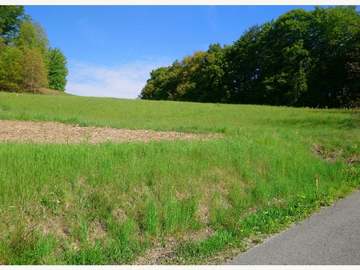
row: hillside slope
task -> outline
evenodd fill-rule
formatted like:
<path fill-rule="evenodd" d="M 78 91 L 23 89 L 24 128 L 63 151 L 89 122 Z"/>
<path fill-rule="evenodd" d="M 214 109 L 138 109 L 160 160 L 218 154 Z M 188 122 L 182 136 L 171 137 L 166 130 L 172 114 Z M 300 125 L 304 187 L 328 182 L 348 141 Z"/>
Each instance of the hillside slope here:
<path fill-rule="evenodd" d="M 259 242 L 266 235 L 279 231 L 294 221 L 304 218 L 322 205 L 328 204 L 360 186 L 359 145 L 360 139 L 359 110 L 333 110 L 243 105 L 208 104 L 156 101 L 126 100 L 99 98 L 0 93 L 0 119 L 43 121 L 53 121 L 84 126 L 104 126 L 116 128 L 139 129 L 201 133 L 221 133 L 224 137 L 203 141 L 172 141 L 87 144 L 50 144 L 0 143 L 0 262 L 4 264 L 94 264 L 153 263 L 188 263 L 221 262 L 233 253 Z"/>

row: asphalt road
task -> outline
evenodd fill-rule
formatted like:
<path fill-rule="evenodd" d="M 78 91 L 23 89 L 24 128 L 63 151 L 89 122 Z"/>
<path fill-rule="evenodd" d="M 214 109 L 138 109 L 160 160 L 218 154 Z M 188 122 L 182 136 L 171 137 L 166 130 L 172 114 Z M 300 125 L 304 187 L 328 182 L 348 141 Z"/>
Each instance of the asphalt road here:
<path fill-rule="evenodd" d="M 261 244 L 234 258 L 229 264 L 248 264 L 252 265 L 256 264 L 261 265 L 267 264 L 292 265 L 324 264 L 347 265 L 360 265 L 360 192 L 358 191 L 346 198 L 339 201 L 330 207 L 324 208 L 309 218 L 293 226 L 286 231 L 271 237 Z"/>

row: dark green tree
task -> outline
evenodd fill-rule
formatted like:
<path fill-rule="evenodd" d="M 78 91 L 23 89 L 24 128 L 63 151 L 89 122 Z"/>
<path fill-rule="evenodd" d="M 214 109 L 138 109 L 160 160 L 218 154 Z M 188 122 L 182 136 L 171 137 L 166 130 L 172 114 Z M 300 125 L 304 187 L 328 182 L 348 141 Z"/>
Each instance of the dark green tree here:
<path fill-rule="evenodd" d="M 266 72 L 267 67 L 264 58 L 264 48 L 267 41 L 268 32 L 271 26 L 270 24 L 263 24 L 265 25 L 251 27 L 248 31 L 227 50 L 225 57 L 227 64 L 225 84 L 228 85 L 230 95 L 229 102 L 236 103 L 264 103 L 264 97 L 263 88 L 261 84 Z"/>
<path fill-rule="evenodd" d="M 19 27 L 23 18 L 24 18 L 24 8 L 21 6 L 1 6 L 0 4 L 0 37 L 2 37 L 6 43 L 10 42 L 16 35 L 18 33 Z"/>

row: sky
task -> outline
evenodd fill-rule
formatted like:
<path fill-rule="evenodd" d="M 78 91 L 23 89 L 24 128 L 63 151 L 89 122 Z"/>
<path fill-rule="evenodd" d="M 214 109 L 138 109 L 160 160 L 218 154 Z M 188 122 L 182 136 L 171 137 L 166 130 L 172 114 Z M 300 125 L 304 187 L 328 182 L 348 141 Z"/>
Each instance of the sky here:
<path fill-rule="evenodd" d="M 136 98 L 145 84 L 151 70 L 161 66 L 169 65 L 175 60 L 191 54 L 199 50 L 206 50 L 211 43 L 230 44 L 239 38 L 245 30 L 254 25 L 263 23 L 276 18 L 280 15 L 294 8 L 314 9 L 310 6 L 299 7 L 295 6 L 26 6 L 25 10 L 34 20 L 42 25 L 48 36 L 51 47 L 56 47 L 61 49 L 67 58 L 69 71 L 68 81 L 65 92 L 83 96 L 95 96 L 125 98 Z"/>

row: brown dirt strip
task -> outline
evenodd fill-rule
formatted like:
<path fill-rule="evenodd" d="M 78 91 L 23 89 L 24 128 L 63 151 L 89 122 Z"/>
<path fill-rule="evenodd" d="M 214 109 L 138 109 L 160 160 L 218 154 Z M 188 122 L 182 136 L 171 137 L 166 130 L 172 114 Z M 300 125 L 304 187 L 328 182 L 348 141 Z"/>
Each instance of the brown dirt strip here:
<path fill-rule="evenodd" d="M 97 144 L 95 143 L 110 142 L 114 142 L 119 143 L 137 141 L 144 142 L 166 140 L 203 140 L 220 138 L 222 136 L 218 134 L 201 134 L 174 132 L 169 132 L 145 130 L 138 130 L 120 129 L 104 127 L 81 127 L 76 125 L 72 125 L 54 122 L 13 121 L 11 120 L 0 120 L 0 142 L 16 142 L 39 143 L 54 143 L 65 144 L 88 143 Z"/>

